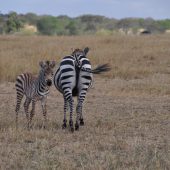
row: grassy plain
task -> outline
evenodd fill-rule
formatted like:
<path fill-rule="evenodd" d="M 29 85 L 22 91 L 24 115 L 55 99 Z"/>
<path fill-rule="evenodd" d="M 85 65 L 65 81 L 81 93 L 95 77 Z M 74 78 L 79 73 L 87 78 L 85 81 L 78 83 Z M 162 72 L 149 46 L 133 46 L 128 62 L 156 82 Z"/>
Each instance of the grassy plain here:
<path fill-rule="evenodd" d="M 169 170 L 170 164 L 170 46 L 170 36 L 166 35 L 151 35 L 147 36 L 84 36 L 62 37 L 28 36 L 0 36 L 0 142 L 0 169 L 40 169 L 44 170 L 51 169 L 102 169 L 114 169 L 165 170 Z M 104 75 L 96 76 L 93 87 L 89 92 L 84 107 L 85 126 L 81 127 L 79 131 L 72 134 L 67 130 L 62 130 L 61 128 L 63 117 L 63 99 L 61 94 L 52 87 L 48 100 L 48 125 L 46 130 L 41 128 L 43 120 L 39 103 L 37 103 L 36 114 L 33 120 L 34 125 L 31 131 L 26 130 L 26 119 L 22 108 L 20 112 L 19 123 L 19 129 L 15 130 L 15 93 L 14 82 L 17 74 L 24 72 L 33 72 L 35 75 L 38 71 L 38 61 L 46 59 L 50 59 L 58 61 L 64 56 L 70 54 L 72 48 L 83 48 L 87 46 L 91 49 L 88 56 L 93 66 L 107 62 L 111 64 L 112 70 Z"/>

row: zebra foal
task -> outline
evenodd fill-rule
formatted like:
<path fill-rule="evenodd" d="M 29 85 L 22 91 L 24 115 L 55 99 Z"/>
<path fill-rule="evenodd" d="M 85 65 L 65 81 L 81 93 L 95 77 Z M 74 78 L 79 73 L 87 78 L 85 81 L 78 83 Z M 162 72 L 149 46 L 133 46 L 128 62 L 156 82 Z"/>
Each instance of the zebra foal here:
<path fill-rule="evenodd" d="M 27 96 L 26 97 L 24 104 L 24 108 L 27 120 L 27 126 L 29 130 L 31 123 L 31 122 L 35 112 L 35 105 L 38 100 L 42 101 L 41 102 L 42 109 L 44 118 L 44 127 L 45 129 L 46 121 L 46 99 L 49 92 L 49 88 L 52 84 L 53 72 L 53 70 L 55 66 L 55 61 L 44 61 L 46 62 L 40 61 L 39 64 L 40 68 L 39 75 L 36 77 L 34 76 L 30 73 L 24 73 L 18 76 L 17 77 L 16 82 L 15 84 L 17 97 L 15 98 L 17 99 L 16 106 L 16 110 L 15 108 L 16 114 L 16 128 L 18 125 L 18 114 L 23 96 Z M 30 113 L 29 112 L 29 106 L 31 102 L 32 104 L 32 109 Z"/>
<path fill-rule="evenodd" d="M 67 124 L 66 113 L 68 105 L 69 103 L 70 113 L 70 118 L 69 123 L 70 129 L 72 132 L 74 131 L 72 115 L 73 115 L 73 97 L 77 95 L 77 105 L 76 110 L 77 114 L 75 126 L 75 130 L 79 130 L 79 125 L 84 125 L 84 121 L 82 113 L 82 109 L 84 100 L 87 92 L 90 87 L 91 87 L 93 78 L 93 74 L 97 74 L 108 71 L 110 70 L 110 66 L 107 64 L 101 65 L 92 70 L 92 68 L 89 60 L 86 56 L 89 50 L 88 46 L 84 50 L 80 49 L 75 49 L 71 55 L 67 56 L 64 57 L 61 61 L 58 69 L 54 75 L 54 84 L 57 89 L 63 94 L 64 102 L 64 118 L 62 128 L 66 128 Z"/>

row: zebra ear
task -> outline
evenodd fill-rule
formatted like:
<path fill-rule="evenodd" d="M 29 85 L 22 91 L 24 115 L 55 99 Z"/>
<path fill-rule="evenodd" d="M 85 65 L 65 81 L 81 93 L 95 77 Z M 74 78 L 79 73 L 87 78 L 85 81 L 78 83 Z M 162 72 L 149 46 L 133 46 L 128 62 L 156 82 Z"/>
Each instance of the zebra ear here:
<path fill-rule="evenodd" d="M 45 62 L 41 61 L 40 60 L 39 65 L 41 68 L 44 68 L 44 63 Z"/>
<path fill-rule="evenodd" d="M 50 66 L 52 68 L 54 68 L 56 64 L 56 62 L 55 61 L 51 61 Z"/>
<path fill-rule="evenodd" d="M 87 46 L 84 50 L 85 55 L 87 55 L 87 54 L 89 50 L 89 48 Z"/>
<path fill-rule="evenodd" d="M 74 52 L 74 48 L 71 48 L 72 54 Z"/>

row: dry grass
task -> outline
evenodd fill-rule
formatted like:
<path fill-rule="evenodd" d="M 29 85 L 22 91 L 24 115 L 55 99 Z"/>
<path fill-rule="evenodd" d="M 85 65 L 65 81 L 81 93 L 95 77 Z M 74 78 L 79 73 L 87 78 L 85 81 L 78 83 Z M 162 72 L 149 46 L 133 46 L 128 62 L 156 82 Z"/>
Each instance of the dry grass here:
<path fill-rule="evenodd" d="M 170 42 L 170 37 L 159 36 L 133 36 L 93 37 L 43 37 L 1 36 L 0 39 L 0 112 L 0 169 L 45 169 L 85 169 L 90 170 L 103 169 L 156 170 L 169 170 L 170 164 L 170 75 L 170 50 L 169 46 Z M 37 105 L 36 114 L 33 120 L 34 123 L 33 130 L 27 131 L 25 127 L 26 123 L 26 119 L 22 108 L 20 112 L 19 129 L 15 130 L 15 94 L 14 83 L 9 81 L 15 81 L 16 75 L 24 71 L 30 71 L 37 74 L 39 60 L 44 59 L 56 59 L 57 61 L 65 55 L 69 54 L 72 48 L 81 48 L 88 46 L 91 48 L 89 57 L 93 65 L 109 62 L 112 66 L 112 71 L 104 75 L 95 77 L 94 87 L 88 93 L 84 108 L 85 126 L 81 127 L 79 131 L 72 134 L 67 130 L 61 130 L 63 115 L 63 102 L 62 95 L 52 88 L 48 100 L 48 125 L 46 130 L 41 128 L 43 120 L 39 103 Z"/>
<path fill-rule="evenodd" d="M 106 75 L 112 78 L 117 77 L 123 79 L 136 79 L 140 78 L 147 77 L 156 73 L 160 73 L 164 74 L 170 73 L 170 59 L 169 61 L 170 51 L 169 47 L 170 41 L 170 36 L 156 35 L 158 36 L 122 36 L 104 37 L 96 36 L 60 37 L 46 37 L 32 36 L 28 37 L 20 36 L 8 36 L 10 37 L 2 36 L 0 38 L 0 81 L 14 81 L 17 74 L 23 71 L 32 71 L 36 74 L 38 67 L 38 61 L 42 59 L 54 59 L 58 61 L 65 55 L 71 54 L 71 48 L 81 48 L 89 46 L 91 50 L 89 54 L 89 57 L 94 66 L 95 65 L 105 62 L 109 62 L 113 66 L 112 72 Z"/>

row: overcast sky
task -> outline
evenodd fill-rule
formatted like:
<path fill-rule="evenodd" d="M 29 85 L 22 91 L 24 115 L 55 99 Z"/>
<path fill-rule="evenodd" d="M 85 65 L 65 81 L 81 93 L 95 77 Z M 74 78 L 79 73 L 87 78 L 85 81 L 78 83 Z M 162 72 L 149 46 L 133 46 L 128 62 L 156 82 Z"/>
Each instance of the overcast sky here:
<path fill-rule="evenodd" d="M 119 18 L 132 17 L 140 17 L 144 18 L 151 17 L 155 19 L 161 19 L 170 18 L 170 0 L 0 0 L 0 12 L 4 14 L 5 13 L 7 13 L 11 11 L 16 11 L 17 13 L 21 13 L 26 14 L 24 13 L 32 12 L 38 14 L 47 14 L 55 16 L 63 15 L 67 15 L 71 17 L 74 17 L 86 14 L 93 14 L 102 15 L 107 17 L 121 19 Z"/>

